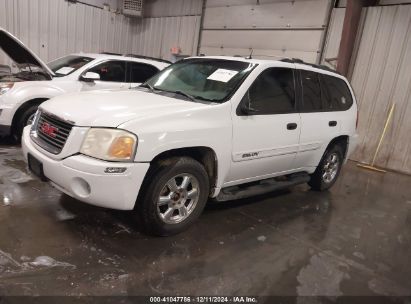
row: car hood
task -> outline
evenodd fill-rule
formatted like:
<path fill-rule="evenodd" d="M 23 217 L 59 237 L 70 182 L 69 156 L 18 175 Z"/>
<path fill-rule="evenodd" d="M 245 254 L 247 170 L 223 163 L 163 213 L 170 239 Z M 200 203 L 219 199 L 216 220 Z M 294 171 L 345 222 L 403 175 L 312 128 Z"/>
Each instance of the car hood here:
<path fill-rule="evenodd" d="M 58 117 L 77 126 L 98 127 L 116 127 L 129 121 L 141 118 L 156 117 L 173 113 L 207 107 L 209 105 L 169 97 L 147 92 L 136 90 L 128 90 L 124 91 L 95 91 L 62 95 L 51 99 L 43 103 L 40 107 L 41 110 Z"/>
<path fill-rule="evenodd" d="M 51 76 L 54 76 L 54 74 L 46 64 L 34 53 L 29 49 L 18 39 L 10 33 L 0 27 L 0 47 L 15 63 L 20 64 L 27 64 L 38 67 Z"/>

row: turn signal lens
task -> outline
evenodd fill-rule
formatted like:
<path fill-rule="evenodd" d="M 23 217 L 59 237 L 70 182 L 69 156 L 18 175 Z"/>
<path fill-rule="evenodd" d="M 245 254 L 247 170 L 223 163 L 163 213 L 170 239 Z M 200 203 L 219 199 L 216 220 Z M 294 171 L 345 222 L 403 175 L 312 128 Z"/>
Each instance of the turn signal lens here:
<path fill-rule="evenodd" d="M 109 149 L 108 155 L 113 158 L 120 159 L 128 159 L 132 157 L 135 142 L 133 137 L 126 136 L 123 136 L 115 138 Z"/>
<path fill-rule="evenodd" d="M 0 95 L 3 95 L 4 94 L 11 89 L 14 85 L 14 83 L 9 83 L 5 82 L 7 83 L 0 83 Z"/>

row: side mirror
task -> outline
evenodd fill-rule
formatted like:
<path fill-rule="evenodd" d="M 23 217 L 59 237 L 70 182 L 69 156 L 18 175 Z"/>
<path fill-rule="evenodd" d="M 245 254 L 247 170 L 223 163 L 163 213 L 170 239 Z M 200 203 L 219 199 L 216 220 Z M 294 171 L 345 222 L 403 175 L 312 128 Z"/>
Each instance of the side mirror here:
<path fill-rule="evenodd" d="M 87 72 L 81 76 L 80 79 L 81 81 L 88 82 L 93 82 L 97 80 L 100 80 L 100 75 L 97 73 L 91 72 Z"/>

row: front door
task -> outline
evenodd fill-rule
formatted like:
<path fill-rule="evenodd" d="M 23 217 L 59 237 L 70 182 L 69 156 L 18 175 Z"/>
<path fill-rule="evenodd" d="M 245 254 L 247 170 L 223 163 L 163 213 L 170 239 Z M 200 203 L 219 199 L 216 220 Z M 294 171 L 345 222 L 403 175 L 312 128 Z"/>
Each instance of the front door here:
<path fill-rule="evenodd" d="M 245 95 L 236 113 L 233 113 L 233 143 L 231 171 L 225 185 L 227 186 L 274 176 L 293 169 L 295 158 L 299 148 L 300 124 L 300 116 L 296 110 L 295 85 L 294 70 L 289 68 L 267 68 L 258 76 Z"/>
<path fill-rule="evenodd" d="M 126 62 L 119 60 L 107 60 L 109 61 L 102 62 L 91 68 L 83 73 L 92 72 L 96 73 L 100 75 L 100 79 L 92 82 L 86 82 L 82 81 L 82 87 L 81 91 L 97 90 L 120 89 L 128 89 L 129 85 L 126 81 Z"/>

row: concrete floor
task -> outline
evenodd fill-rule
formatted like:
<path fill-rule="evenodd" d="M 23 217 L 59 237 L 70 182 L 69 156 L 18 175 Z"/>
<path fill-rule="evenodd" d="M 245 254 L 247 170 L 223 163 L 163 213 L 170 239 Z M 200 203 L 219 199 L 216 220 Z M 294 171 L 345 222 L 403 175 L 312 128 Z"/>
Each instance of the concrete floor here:
<path fill-rule="evenodd" d="M 210 204 L 195 226 L 188 231 L 174 237 L 154 238 L 141 234 L 130 213 L 107 210 L 83 204 L 32 178 L 28 173 L 19 148 L 0 141 L 0 295 L 282 295 L 319 295 L 323 296 L 370 295 L 411 296 L 411 177 L 392 173 L 382 174 L 358 169 L 353 162 L 346 165 L 339 180 L 330 192 L 319 193 L 310 191 L 306 185 L 262 197 L 216 205 Z"/>

